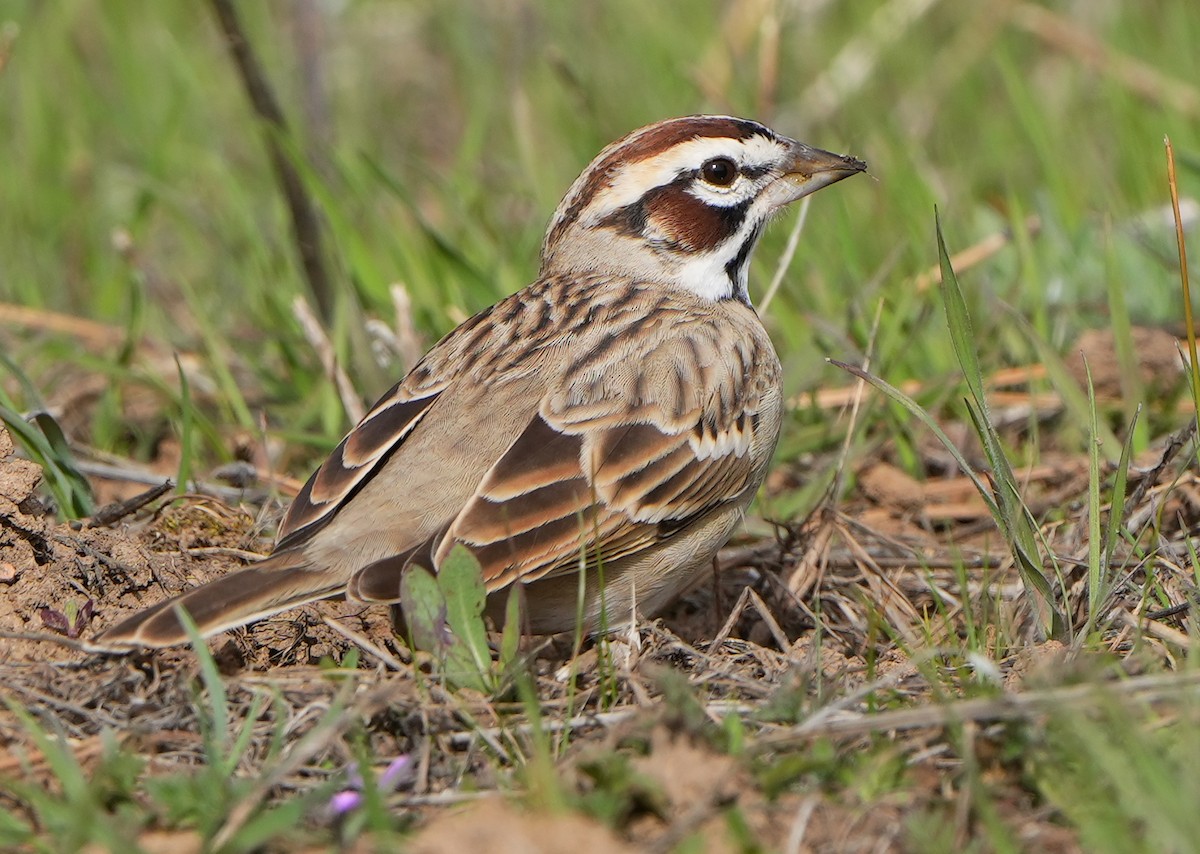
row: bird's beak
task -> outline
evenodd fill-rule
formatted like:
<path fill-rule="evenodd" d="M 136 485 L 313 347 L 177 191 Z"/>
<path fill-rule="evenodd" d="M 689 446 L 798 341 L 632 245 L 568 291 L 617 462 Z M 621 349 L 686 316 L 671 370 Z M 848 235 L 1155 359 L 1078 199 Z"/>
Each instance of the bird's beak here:
<path fill-rule="evenodd" d="M 784 173 L 772 188 L 776 207 L 781 207 L 831 184 L 866 170 L 866 163 L 854 157 L 836 154 L 792 141 L 791 157 L 784 169 Z"/>

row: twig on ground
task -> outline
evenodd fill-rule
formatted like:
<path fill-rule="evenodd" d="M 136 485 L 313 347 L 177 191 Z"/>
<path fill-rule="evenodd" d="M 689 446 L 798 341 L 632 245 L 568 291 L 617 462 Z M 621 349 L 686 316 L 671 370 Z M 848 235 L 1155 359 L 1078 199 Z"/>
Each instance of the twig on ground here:
<path fill-rule="evenodd" d="M 869 714 L 847 713 L 840 717 L 830 717 L 823 709 L 808 720 L 796 726 L 763 736 L 755 745 L 756 750 L 774 749 L 807 741 L 822 736 L 841 737 L 883 732 L 946 726 L 953 723 L 1016 720 L 1029 719 L 1073 706 L 1092 707 L 1098 698 L 1108 694 L 1150 702 L 1168 699 L 1200 690 L 1200 673 L 1173 673 L 1150 675 L 1102 685 L 1084 684 L 1062 688 L 970 700 Z"/>
<path fill-rule="evenodd" d="M 388 802 L 389 806 L 398 807 L 427 806 L 447 806 L 501 797 L 505 796 L 495 791 L 477 791 L 445 790 L 440 792 L 425 794 L 413 794 L 401 795 L 390 798 Z M 518 796 L 522 793 L 520 789 L 506 789 L 505 795 Z"/>
<path fill-rule="evenodd" d="M 157 485 L 163 481 L 163 474 L 143 468 L 132 462 L 120 465 L 109 462 L 96 462 L 85 460 L 77 460 L 77 467 L 81 472 L 89 477 L 134 484 Z M 255 499 L 257 491 L 227 486 L 206 481 L 190 480 L 189 488 L 211 497 L 215 497 L 232 504 L 245 499 Z M 259 477 L 269 483 L 273 483 L 283 494 L 294 495 L 299 491 L 300 483 L 291 478 L 281 477 L 276 478 L 266 477 L 260 472 Z"/>
<path fill-rule="evenodd" d="M 481 728 L 445 734 L 448 743 L 456 749 L 466 748 L 480 738 L 492 744 L 500 735 L 530 735 L 537 731 L 547 733 L 571 731 L 594 727 L 610 728 L 631 719 L 641 710 L 634 707 L 612 711 L 577 715 L 564 720 L 545 720 L 535 725 L 529 723 L 503 727 Z M 503 750 L 496 749 L 498 753 L 503 754 Z"/>
<path fill-rule="evenodd" d="M 1188 612 L 1192 606 L 1192 602 L 1183 602 L 1169 607 L 1157 610 L 1146 612 L 1145 617 L 1149 620 L 1156 621 L 1175 616 Z"/>
<path fill-rule="evenodd" d="M 790 641 L 769 608 L 756 591 L 749 587 L 744 587 L 742 592 L 729 617 L 710 645 L 710 649 L 717 649 L 725 642 L 737 621 L 742 615 L 748 605 L 753 606 L 767 627 L 776 643 L 782 652 L 787 652 L 791 645 Z"/>
<path fill-rule="evenodd" d="M 60 635 L 42 632 L 17 632 L 4 629 L 0 629 L 0 639 L 52 643 L 75 651 L 88 653 L 103 652 L 112 652 L 108 650 L 97 650 L 85 641 L 69 638 L 64 635 Z"/>
<path fill-rule="evenodd" d="M 215 547 L 190 547 L 180 549 L 182 553 L 191 556 L 208 556 L 229 557 L 237 559 L 247 563 L 254 563 L 265 559 L 265 554 L 245 549 L 213 546 Z"/>
<path fill-rule="evenodd" d="M 1140 619 L 1135 615 L 1127 611 L 1118 611 L 1115 615 L 1117 622 L 1123 624 L 1140 633 L 1145 633 L 1185 650 L 1190 649 L 1195 640 L 1187 634 L 1164 624 L 1152 618 L 1148 615 Z"/>
<path fill-rule="evenodd" d="M 323 623 L 353 644 L 377 659 L 390 669 L 396 671 L 404 671 L 405 667 L 403 662 L 393 655 L 360 634 L 353 631 L 330 617 L 323 617 Z"/>
<path fill-rule="evenodd" d="M 128 499 L 111 503 L 97 510 L 90 518 L 87 523 L 87 527 L 103 527 L 111 525 L 120 520 L 137 512 L 147 505 L 171 491 L 175 484 L 170 478 Z"/>

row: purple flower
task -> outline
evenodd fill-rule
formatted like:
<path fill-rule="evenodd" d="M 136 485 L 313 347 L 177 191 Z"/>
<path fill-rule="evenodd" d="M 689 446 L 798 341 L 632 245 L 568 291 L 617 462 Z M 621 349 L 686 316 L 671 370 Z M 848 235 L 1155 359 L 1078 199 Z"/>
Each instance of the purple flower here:
<path fill-rule="evenodd" d="M 364 799 L 362 793 L 365 784 L 356 763 L 350 763 L 346 770 L 347 788 L 335 793 L 330 799 L 327 809 L 332 816 L 339 818 L 360 807 Z M 412 781 L 415 773 L 410 757 L 405 753 L 391 761 L 377 781 L 378 791 L 386 793 Z"/>
<path fill-rule="evenodd" d="M 342 816 L 356 809 L 361 805 L 363 798 L 361 792 L 348 789 L 340 791 L 333 795 L 328 805 L 328 809 L 331 814 L 335 816 Z"/>

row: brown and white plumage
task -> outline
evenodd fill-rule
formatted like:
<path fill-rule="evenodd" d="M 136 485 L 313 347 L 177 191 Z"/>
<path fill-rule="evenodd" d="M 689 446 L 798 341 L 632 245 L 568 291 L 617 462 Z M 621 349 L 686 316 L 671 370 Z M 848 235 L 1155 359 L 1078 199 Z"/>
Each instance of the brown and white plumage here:
<path fill-rule="evenodd" d="M 701 116 L 664 121 L 633 132 L 601 152 L 570 189 L 550 221 L 538 280 L 449 332 L 366 416 L 308 481 L 283 520 L 272 557 L 135 615 L 97 638 L 97 647 L 166 646 L 186 640 L 174 608 L 183 605 L 206 636 L 302 603 L 339 594 L 367 602 L 397 602 L 402 572 L 412 564 L 435 568 L 457 542 L 465 545 L 480 559 L 489 593 L 523 583 L 531 631 L 549 632 L 573 629 L 580 615 L 592 631 L 606 614 L 654 613 L 692 583 L 733 531 L 765 475 L 781 426 L 780 363 L 746 293 L 749 256 L 767 219 L 787 203 L 865 168 L 862 162 L 804 146 L 745 119 Z M 581 568 L 586 588 L 581 615 L 578 603 Z"/>

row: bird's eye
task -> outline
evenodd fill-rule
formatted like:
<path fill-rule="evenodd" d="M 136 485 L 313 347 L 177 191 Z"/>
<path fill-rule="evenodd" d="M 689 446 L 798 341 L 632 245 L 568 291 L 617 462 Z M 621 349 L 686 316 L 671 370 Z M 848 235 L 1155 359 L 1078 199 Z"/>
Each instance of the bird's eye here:
<path fill-rule="evenodd" d="M 734 182 L 738 174 L 737 165 L 728 157 L 717 157 L 704 162 L 701 168 L 701 175 L 704 181 L 711 185 L 721 187 L 728 187 Z"/>

